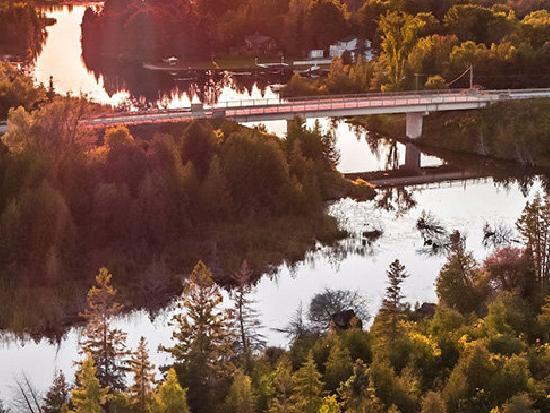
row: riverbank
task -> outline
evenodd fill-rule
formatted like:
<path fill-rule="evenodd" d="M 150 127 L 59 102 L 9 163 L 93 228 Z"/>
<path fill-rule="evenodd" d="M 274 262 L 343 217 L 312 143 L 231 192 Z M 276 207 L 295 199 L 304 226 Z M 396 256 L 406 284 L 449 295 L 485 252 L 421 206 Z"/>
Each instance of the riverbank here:
<path fill-rule="evenodd" d="M 513 161 L 522 165 L 550 167 L 550 99 L 532 99 L 510 102 L 501 102 L 493 104 L 482 110 L 432 113 L 424 118 L 423 135 L 416 142 L 422 145 Z M 373 116 L 358 117 L 353 121 L 385 136 L 403 138 L 405 134 L 405 115 L 371 115 Z"/>

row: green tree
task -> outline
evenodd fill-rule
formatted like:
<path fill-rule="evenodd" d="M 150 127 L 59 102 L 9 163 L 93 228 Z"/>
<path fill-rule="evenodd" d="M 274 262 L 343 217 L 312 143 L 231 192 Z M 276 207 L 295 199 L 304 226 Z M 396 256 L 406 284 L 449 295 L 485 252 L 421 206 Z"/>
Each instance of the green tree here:
<path fill-rule="evenodd" d="M 444 77 L 449 69 L 449 64 L 450 54 L 453 47 L 458 44 L 458 39 L 455 35 L 444 36 L 435 34 L 427 37 L 420 38 L 407 57 L 407 63 L 409 70 L 416 74 L 422 75 L 426 77 L 437 75 Z"/>
<path fill-rule="evenodd" d="M 97 374 L 101 386 L 113 390 L 120 390 L 125 388 L 125 376 L 127 369 L 126 364 L 129 353 L 125 346 L 126 334 L 120 330 L 112 327 L 113 318 L 121 313 L 124 306 L 117 301 L 117 291 L 113 286 L 111 282 L 112 277 L 107 268 L 100 268 L 99 273 L 96 277 L 96 284 L 88 291 L 87 302 L 87 308 L 80 314 L 87 322 L 80 344 L 80 354 L 89 354 L 97 368 Z"/>
<path fill-rule="evenodd" d="M 420 387 L 418 381 L 410 368 L 404 368 L 398 375 L 386 359 L 376 358 L 370 366 L 370 377 L 375 394 L 385 406 L 395 405 L 402 413 L 412 413 L 417 411 L 418 407 L 418 397 L 420 393 Z"/>
<path fill-rule="evenodd" d="M 495 372 L 495 366 L 487 349 L 481 343 L 472 343 L 464 352 L 451 374 L 442 394 L 447 406 L 449 412 L 472 413 L 482 411 L 489 411 L 491 404 L 490 384 Z"/>
<path fill-rule="evenodd" d="M 76 374 L 76 386 L 71 392 L 71 404 L 73 407 L 72 413 L 104 413 L 103 405 L 107 402 L 108 389 L 101 386 L 100 382 L 96 376 L 96 370 L 92 356 L 88 354 L 85 360 L 80 364 L 80 368 Z"/>
<path fill-rule="evenodd" d="M 252 382 L 251 378 L 244 374 L 242 370 L 237 369 L 233 377 L 233 381 L 225 401 L 225 405 L 229 413 L 253 413 L 257 411 L 256 406 L 256 397 L 253 391 Z"/>
<path fill-rule="evenodd" d="M 449 10 L 444 18 L 444 24 L 449 33 L 455 34 L 462 41 L 472 41 L 488 45 L 499 42 L 503 36 L 510 33 L 514 29 L 515 19 L 515 15 L 503 13 L 495 13 L 490 9 L 474 4 L 455 4 Z"/>
<path fill-rule="evenodd" d="M 116 127 L 110 128 L 105 131 L 105 144 L 110 151 L 115 150 L 121 147 L 134 145 L 135 141 L 129 130 L 126 126 L 118 126 Z"/>
<path fill-rule="evenodd" d="M 399 321 L 402 316 L 403 304 L 402 300 L 406 297 L 402 294 L 401 285 L 408 276 L 405 266 L 401 265 L 399 260 L 397 259 L 391 263 L 387 273 L 388 281 L 389 285 L 386 289 L 386 294 L 379 313 L 380 318 L 387 329 L 387 333 L 391 341 L 396 340 L 398 333 Z"/>
<path fill-rule="evenodd" d="M 89 111 L 90 105 L 84 98 L 62 97 L 56 97 L 53 102 L 42 106 L 37 110 L 31 113 L 26 112 L 22 107 L 11 110 L 8 119 L 8 129 L 2 140 L 12 153 L 19 153 L 27 151 L 39 154 L 51 162 L 53 171 L 57 171 L 60 164 L 67 160 L 81 156 L 85 148 L 96 142 L 89 137 L 95 133 L 82 126 L 80 122 Z"/>
<path fill-rule="evenodd" d="M 199 260 L 184 285 L 180 306 L 184 311 L 178 313 L 172 318 L 172 322 L 177 328 L 172 337 L 174 343 L 172 347 L 162 347 L 163 350 L 171 354 L 174 360 L 174 367 L 183 384 L 189 388 L 189 402 L 192 409 L 195 413 L 209 411 L 215 403 L 220 403 L 225 395 L 224 390 L 224 385 L 228 380 L 234 368 L 232 361 L 233 336 L 231 332 L 231 320 L 226 311 L 219 308 L 223 302 L 223 296 L 218 285 L 214 282 L 212 274 L 208 268 L 203 262 Z"/>
<path fill-rule="evenodd" d="M 322 402 L 322 395 L 324 384 L 321 380 L 321 375 L 318 371 L 313 357 L 313 353 L 309 351 L 307 358 L 302 366 L 294 375 L 295 391 L 294 402 L 297 410 L 302 413 L 318 413 Z"/>
<path fill-rule="evenodd" d="M 353 372 L 353 363 L 348 349 L 343 344 L 341 339 L 336 333 L 332 333 L 332 336 L 330 340 L 330 350 L 328 359 L 325 365 L 325 373 L 324 378 L 326 382 L 327 390 L 333 392 L 337 390 L 341 382 L 347 380 Z"/>
<path fill-rule="evenodd" d="M 342 400 L 343 406 L 348 413 L 360 413 L 364 412 L 375 413 L 379 413 L 383 411 L 382 404 L 376 395 L 370 379 L 369 371 L 363 360 L 356 360 L 353 370 L 353 375 L 339 386 L 338 393 Z"/>
<path fill-rule="evenodd" d="M 46 97 L 44 87 L 35 87 L 31 78 L 24 75 L 8 64 L 0 62 L 0 120 L 6 119 L 11 108 L 17 108 L 21 107 L 28 112 L 37 109 L 40 104 L 45 103 Z M 1 10 L 0 12 L 0 20 L 1 18 Z"/>
<path fill-rule="evenodd" d="M 444 264 L 436 281 L 436 289 L 440 302 L 465 314 L 470 312 L 479 310 L 483 300 L 483 295 L 477 283 L 480 278 L 480 271 L 473 255 L 465 250 L 463 241 L 456 232 L 452 243 L 449 256 L 446 263 Z"/>
<path fill-rule="evenodd" d="M 187 389 L 183 389 L 179 383 L 174 369 L 169 369 L 165 380 L 161 383 L 156 392 L 152 411 L 155 413 L 190 413 L 190 409 L 187 403 Z"/>
<path fill-rule="evenodd" d="M 53 382 L 44 398 L 42 409 L 43 413 L 62 413 L 67 408 L 67 404 L 69 399 L 69 387 L 66 382 L 65 377 L 61 370 L 58 375 L 56 372 Z"/>
<path fill-rule="evenodd" d="M 346 7 L 339 1 L 335 0 L 313 0 L 307 18 L 307 25 L 310 39 L 314 47 L 323 47 L 346 35 L 348 30 L 347 13 Z M 323 27 L 323 30 L 319 30 L 319 27 Z"/>
<path fill-rule="evenodd" d="M 284 355 L 279 361 L 272 380 L 273 395 L 269 402 L 268 413 L 298 413 L 293 402 L 293 397 L 295 390 L 295 383 L 292 371 L 292 366 L 290 360 Z"/>
<path fill-rule="evenodd" d="M 550 283 L 550 202 L 543 200 L 539 195 L 530 203 L 528 202 L 516 224 L 518 229 L 526 244 L 527 254 L 530 258 L 534 269 L 537 283 L 542 287 Z"/>
<path fill-rule="evenodd" d="M 155 366 L 150 362 L 146 339 L 141 337 L 136 351 L 131 356 L 129 363 L 130 368 L 134 376 L 133 383 L 129 389 L 129 394 L 131 397 L 132 403 L 136 406 L 139 413 L 147 413 L 147 408 L 151 403 L 153 392 L 153 385 L 155 377 Z"/>
<path fill-rule="evenodd" d="M 388 68 L 390 84 L 384 87 L 389 90 L 399 90 L 404 83 L 406 72 L 405 73 L 407 59 L 416 42 L 419 31 L 425 25 L 425 21 L 404 13 L 390 12 L 380 19 L 379 23 L 382 39 L 382 50 L 385 56 Z"/>

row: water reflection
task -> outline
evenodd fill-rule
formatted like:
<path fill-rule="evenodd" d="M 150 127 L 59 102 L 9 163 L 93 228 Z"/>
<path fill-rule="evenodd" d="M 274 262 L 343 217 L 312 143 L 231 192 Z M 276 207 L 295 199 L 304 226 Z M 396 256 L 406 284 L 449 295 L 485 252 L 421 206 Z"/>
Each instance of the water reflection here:
<path fill-rule="evenodd" d="M 308 303 L 313 296 L 326 287 L 356 290 L 367 296 L 372 304 L 370 312 L 375 312 L 386 287 L 385 272 L 390 262 L 399 257 L 411 275 L 403 285 L 408 301 L 433 301 L 435 296 L 433 283 L 445 256 L 421 253 L 426 241 L 416 227 L 423 210 L 434 215 L 447 232 L 457 230 L 466 237 L 466 246 L 480 260 L 492 251 L 484 246 L 486 222 L 499 223 L 512 227 L 527 200 L 538 192 L 550 189 L 550 177 L 537 171 L 516 170 L 505 163 L 425 149 L 415 154 L 414 149 L 394 140 L 382 138 L 358 126 L 342 122 L 322 120 L 322 127 L 334 130 L 341 155 L 340 171 L 344 173 L 381 173 L 403 170 L 402 166 L 435 167 L 449 166 L 482 174 L 486 179 L 418 186 L 404 186 L 380 189 L 376 200 L 363 202 L 342 199 L 327 206 L 328 211 L 351 236 L 332 246 L 318 246 L 301 261 L 291 266 L 281 266 L 276 274 L 263 277 L 258 281 L 255 298 L 267 329 L 265 334 L 272 345 L 285 345 L 285 337 L 272 329 L 285 326 L 300 303 Z M 0 325 L 15 327 L 2 333 L 4 343 L 0 345 L 0 390 L 8 389 L 15 375 L 22 371 L 30 375 L 39 389 L 45 390 L 50 383 L 54 370 L 62 368 L 70 377 L 78 351 L 79 326 L 76 319 L 66 319 L 66 313 L 76 314 L 84 301 L 87 286 L 75 284 L 52 290 L 36 285 L 0 285 L 0 304 L 16 308 L 11 319 L 2 319 L 6 313 L 0 310 Z M 37 60 L 36 75 L 39 80 L 53 74 L 61 91 L 84 92 L 104 103 L 116 104 L 138 96 L 167 98 L 168 104 L 183 104 L 194 98 L 233 99 L 249 92 L 256 96 L 270 93 L 269 89 L 247 84 L 241 86 L 229 78 L 219 79 L 219 86 L 197 90 L 184 86 L 172 89 L 174 78 L 152 80 L 150 86 L 138 75 L 134 78 L 100 70 L 90 73 L 80 58 L 78 27 L 84 8 L 76 5 L 71 13 L 68 8 L 51 10 L 51 15 L 58 13 L 65 17 L 49 29 L 48 44 Z M 166 322 L 171 311 L 170 305 L 164 310 L 166 291 L 159 290 L 164 284 L 162 262 L 157 262 L 146 279 L 155 281 L 149 285 L 127 287 L 136 294 L 125 299 L 147 301 L 149 308 L 133 312 L 118 320 L 117 326 L 128 332 L 130 347 L 134 346 L 141 335 L 146 336 L 152 349 L 169 341 L 171 331 Z M 286 126 L 285 121 L 267 124 L 267 129 L 282 135 Z M 14 335 L 12 330 L 29 331 L 30 324 L 42 327 L 39 334 Z M 165 364 L 164 355 L 153 351 L 152 360 L 157 365 Z M 407 163 L 407 153 L 417 161 Z M 37 312 L 35 308 L 48 308 L 48 312 Z M 60 49 L 66 54 L 66 59 L 60 59 Z"/>
<path fill-rule="evenodd" d="M 286 80 L 275 76 L 231 76 L 226 73 L 188 72 L 177 72 L 171 73 L 144 69 L 141 65 L 120 62 L 95 56 L 82 49 L 81 32 L 82 18 L 87 7 L 98 7 L 97 4 L 88 4 L 84 4 L 49 7 L 44 9 L 45 16 L 56 20 L 56 24 L 47 28 L 47 39 L 34 64 L 34 76 L 37 83 L 47 83 L 50 76 L 53 76 L 57 93 L 84 94 L 97 103 L 126 108 L 147 107 L 175 108 L 187 106 L 192 102 L 201 102 L 211 103 L 251 98 L 278 97 L 270 88 L 271 84 L 280 83 Z"/>

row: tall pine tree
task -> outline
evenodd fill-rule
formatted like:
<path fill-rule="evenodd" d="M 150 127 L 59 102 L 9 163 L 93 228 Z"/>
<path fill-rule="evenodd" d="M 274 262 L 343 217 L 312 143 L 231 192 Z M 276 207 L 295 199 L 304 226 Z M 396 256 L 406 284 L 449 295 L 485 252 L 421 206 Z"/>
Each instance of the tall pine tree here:
<path fill-rule="evenodd" d="M 536 282 L 542 286 L 546 286 L 550 281 L 550 196 L 543 200 L 539 195 L 531 203 L 527 203 L 516 225 L 526 244 L 526 253 L 531 259 L 536 278 Z"/>
<path fill-rule="evenodd" d="M 389 336 L 392 341 L 397 338 L 399 321 L 401 317 L 402 305 L 402 300 L 406 297 L 402 294 L 401 285 L 408 276 L 405 266 L 401 265 L 398 259 L 397 259 L 391 263 L 387 275 L 389 284 L 386 290 L 386 294 L 380 310 L 379 317 L 381 318 Z"/>
<path fill-rule="evenodd" d="M 89 290 L 87 300 L 87 308 L 80 315 L 86 319 L 87 323 L 80 346 L 82 354 L 89 354 L 97 367 L 97 375 L 101 385 L 112 391 L 124 389 L 127 358 L 129 354 L 125 346 L 126 334 L 120 330 L 112 327 L 113 318 L 121 313 L 123 305 L 116 301 L 117 290 L 111 284 L 112 276 L 106 268 L 101 268 L 96 278 L 96 284 Z"/>
<path fill-rule="evenodd" d="M 223 296 L 218 285 L 214 283 L 211 272 L 203 262 L 199 260 L 185 284 L 179 307 L 184 310 L 173 317 L 172 322 L 177 327 L 172 336 L 174 343 L 173 347 L 161 347 L 161 349 L 171 354 L 174 360 L 174 367 L 183 384 L 189 388 L 189 404 L 194 413 L 199 413 L 212 411 L 214 405 L 223 401 L 225 391 L 234 368 L 232 361 L 233 355 L 233 336 L 231 332 L 231 321 L 227 312 L 220 307 L 223 302 Z"/>
<path fill-rule="evenodd" d="M 257 312 L 253 307 L 254 301 L 249 298 L 253 291 L 252 280 L 253 282 L 253 273 L 247 262 L 244 260 L 239 271 L 232 276 L 235 287 L 232 294 L 234 302 L 234 335 L 239 338 L 236 342 L 237 351 L 244 356 L 245 365 L 245 369 L 248 370 L 252 354 L 264 348 L 266 343 L 265 338 L 259 331 L 262 326 Z"/>
<path fill-rule="evenodd" d="M 130 361 L 130 368 L 134 377 L 133 383 L 129 390 L 131 401 L 137 410 L 138 413 L 145 413 L 152 399 L 153 389 L 153 384 L 155 377 L 155 366 L 150 362 L 146 339 L 142 336 L 137 349 L 132 355 Z"/>

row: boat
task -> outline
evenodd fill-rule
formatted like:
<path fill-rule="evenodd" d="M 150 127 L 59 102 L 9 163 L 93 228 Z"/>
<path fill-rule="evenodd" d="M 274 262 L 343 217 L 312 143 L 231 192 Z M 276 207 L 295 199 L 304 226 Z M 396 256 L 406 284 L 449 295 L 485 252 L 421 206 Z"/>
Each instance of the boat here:
<path fill-rule="evenodd" d="M 169 57 L 171 58 L 165 59 L 163 61 L 164 63 L 168 63 L 169 65 L 174 66 L 179 62 L 179 59 L 177 57 L 173 56 Z"/>

